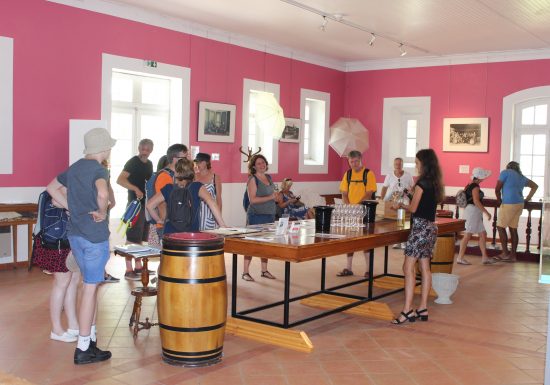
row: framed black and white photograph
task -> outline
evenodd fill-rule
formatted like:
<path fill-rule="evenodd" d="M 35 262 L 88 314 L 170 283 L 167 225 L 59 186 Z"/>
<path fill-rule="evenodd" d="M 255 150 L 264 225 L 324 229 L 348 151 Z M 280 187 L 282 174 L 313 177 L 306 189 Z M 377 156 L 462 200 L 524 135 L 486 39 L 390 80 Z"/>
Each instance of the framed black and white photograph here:
<path fill-rule="evenodd" d="M 302 124 L 300 119 L 290 118 L 285 118 L 285 125 L 280 141 L 282 142 L 286 142 L 299 143 L 300 138 L 301 124 Z"/>
<path fill-rule="evenodd" d="M 488 152 L 488 118 L 445 118 L 443 130 L 443 151 L 452 152 Z"/>
<path fill-rule="evenodd" d="M 234 105 L 200 101 L 199 106 L 198 135 L 198 141 L 213 142 L 224 142 L 233 143 L 235 134 L 235 122 L 236 106 Z"/>

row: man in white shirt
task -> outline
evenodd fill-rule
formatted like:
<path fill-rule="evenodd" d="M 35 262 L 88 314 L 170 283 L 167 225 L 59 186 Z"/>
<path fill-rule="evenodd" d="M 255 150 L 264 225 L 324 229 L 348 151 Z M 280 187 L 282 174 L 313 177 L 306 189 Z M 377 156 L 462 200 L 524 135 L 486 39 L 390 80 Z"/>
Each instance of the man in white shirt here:
<path fill-rule="evenodd" d="M 414 184 L 414 181 L 411 174 L 403 170 L 403 159 L 398 157 L 394 159 L 394 169 L 392 173 L 387 175 L 384 181 L 383 186 L 381 192 L 381 198 L 385 201 L 391 201 L 394 192 L 406 190 L 411 191 Z M 392 247 L 395 249 L 404 248 L 407 242 L 404 242 L 400 244 L 396 244 Z"/>
<path fill-rule="evenodd" d="M 394 169 L 393 173 L 387 175 L 384 181 L 383 186 L 381 192 L 381 198 L 385 201 L 390 201 L 394 192 L 398 191 L 402 191 L 406 189 L 409 191 L 413 188 L 414 182 L 411 174 L 403 170 L 403 159 L 398 157 L 394 159 Z"/>

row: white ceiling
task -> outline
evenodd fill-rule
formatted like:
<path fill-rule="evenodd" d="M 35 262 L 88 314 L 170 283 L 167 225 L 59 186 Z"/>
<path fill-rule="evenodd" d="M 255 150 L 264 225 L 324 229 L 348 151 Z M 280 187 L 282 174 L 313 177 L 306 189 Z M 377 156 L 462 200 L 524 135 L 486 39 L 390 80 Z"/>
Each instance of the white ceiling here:
<path fill-rule="evenodd" d="M 398 42 L 403 42 L 407 53 L 405 60 L 412 58 L 439 57 L 524 50 L 546 50 L 550 48 L 550 0 L 297 0 L 302 4 L 330 15 L 343 15 L 344 20 L 357 25 L 379 36 L 372 47 L 368 45 L 371 34 L 329 19 L 325 32 L 319 28 L 323 20 L 322 16 L 295 6 L 281 0 L 109 0 L 110 4 L 142 8 L 153 13 L 200 24 L 211 29 L 212 35 L 223 32 L 240 37 L 249 37 L 255 40 L 289 48 L 298 52 L 316 55 L 332 60 L 344 63 L 375 61 L 400 58 Z"/>

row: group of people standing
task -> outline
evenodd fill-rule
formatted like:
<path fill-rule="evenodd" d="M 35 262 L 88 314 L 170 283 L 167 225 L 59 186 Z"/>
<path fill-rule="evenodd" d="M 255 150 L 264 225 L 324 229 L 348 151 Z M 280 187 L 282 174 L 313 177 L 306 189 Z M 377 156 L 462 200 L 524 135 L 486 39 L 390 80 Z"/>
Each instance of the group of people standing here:
<path fill-rule="evenodd" d="M 84 364 L 108 360 L 112 353 L 97 348 L 97 286 L 104 282 L 105 267 L 110 255 L 109 244 L 108 211 L 114 201 L 108 170 L 103 166 L 116 142 L 105 128 L 96 128 L 85 134 L 85 156 L 49 182 L 47 190 L 55 203 L 70 212 L 69 241 L 75 261 L 83 281 L 81 304 L 76 313 L 76 289 L 80 274 L 68 275 L 57 282 L 52 293 L 52 309 L 60 317 L 63 307 L 68 317 L 69 330 L 65 331 L 57 317 L 52 317 L 52 339 L 67 342 L 77 341 L 74 357 L 74 364 Z M 176 143 L 167 149 L 165 158 L 160 161 L 155 174 L 149 157 L 154 147 L 152 140 L 142 139 L 138 147 L 138 154 L 130 159 L 117 179 L 117 183 L 128 190 L 128 201 L 143 200 L 146 192 L 146 181 L 155 176 L 154 193 L 140 211 L 136 222 L 127 232 L 127 242 L 141 244 L 153 236 L 159 239 L 165 234 L 179 231 L 167 205 L 174 191 L 181 187 L 187 189 L 191 197 L 191 218 L 190 231 L 201 231 L 225 225 L 221 212 L 221 178 L 211 170 L 210 155 L 199 152 L 193 161 L 189 160 L 187 146 Z M 394 209 L 402 208 L 412 213 L 412 227 L 404 250 L 405 301 L 402 311 L 393 324 L 428 320 L 427 300 L 431 285 L 430 260 L 432 256 L 437 234 L 435 219 L 437 204 L 445 198 L 441 170 L 435 151 L 426 148 L 416 154 L 415 163 L 418 176 L 415 183 L 411 175 L 403 170 L 403 159 L 395 158 L 393 174 L 387 176 L 382 188 L 382 198 L 389 199 L 396 192 L 408 195 L 408 201 L 401 200 L 392 204 Z M 292 179 L 285 179 L 280 193 L 268 172 L 268 161 L 262 154 L 256 154 L 249 159 L 247 192 L 250 203 L 246 210 L 248 225 L 273 223 L 278 209 L 294 217 L 311 217 L 312 211 L 299 202 L 299 198 L 291 192 Z M 495 192 L 501 207 L 498 228 L 503 247 L 502 260 L 514 260 L 518 240 L 517 225 L 523 206 L 522 188 L 526 186 L 532 188 L 526 199 L 531 199 L 537 188 L 536 184 L 521 174 L 518 163 L 510 162 L 499 178 Z M 344 174 L 340 186 L 343 202 L 353 204 L 375 198 L 377 187 L 374 173 L 363 166 L 360 151 L 351 151 L 348 158 L 350 169 Z M 491 216 L 482 205 L 483 194 L 478 186 L 491 172 L 478 168 L 474 170 L 472 183 L 467 187 L 471 199 L 466 210 L 466 243 L 472 233 L 484 233 L 481 215 Z M 421 304 L 415 309 L 413 305 L 414 288 L 416 284 L 415 265 L 418 260 L 422 277 Z M 129 258 L 126 262 L 126 279 L 139 279 L 142 267 L 138 261 L 134 269 Z M 245 256 L 242 280 L 255 281 L 249 271 L 252 256 Z M 352 261 L 353 254 L 349 254 L 346 267 L 337 276 L 353 276 Z M 267 270 L 268 259 L 261 259 L 261 277 L 271 279 L 276 277 Z M 512 250 L 508 253 L 506 227 L 511 228 Z M 145 215 L 145 209 L 155 223 L 150 227 Z M 458 260 L 464 263 L 462 246 Z M 484 264 L 489 261 L 482 247 Z"/>
<path fill-rule="evenodd" d="M 501 171 L 495 189 L 497 204 L 500 208 L 497 220 L 497 228 L 502 248 L 502 254 L 491 258 L 487 255 L 486 246 L 487 233 L 483 223 L 483 214 L 490 221 L 492 217 L 483 204 L 484 192 L 480 189 L 480 184 L 491 175 L 491 171 L 479 167 L 474 169 L 472 173 L 472 181 L 464 189 L 468 205 L 464 208 L 465 230 L 461 243 L 456 263 L 463 265 L 472 265 L 469 261 L 464 258 L 468 243 L 473 234 L 478 234 L 478 241 L 482 256 L 482 265 L 490 265 L 500 262 L 516 262 L 516 255 L 519 238 L 517 230 L 520 217 L 524 207 L 524 203 L 530 201 L 538 188 L 537 184 L 523 175 L 518 162 L 512 161 L 507 164 L 505 171 Z M 527 186 L 530 190 L 528 194 L 524 199 L 523 190 Z M 509 241 L 507 227 L 510 231 L 511 249 L 508 246 Z"/>
<path fill-rule="evenodd" d="M 50 301 L 50 312 L 52 323 L 51 339 L 64 342 L 77 342 L 73 362 L 78 365 L 108 360 L 112 353 L 98 348 L 96 327 L 97 309 L 97 286 L 105 281 L 105 266 L 110 256 L 108 218 L 108 210 L 114 206 L 114 196 L 110 183 L 110 176 L 106 165 L 112 148 L 116 142 L 105 128 L 94 128 L 84 135 L 84 156 L 48 183 L 47 190 L 55 204 L 67 210 L 69 214 L 68 236 L 71 252 L 64 254 L 66 259 L 62 265 L 69 267 L 59 274 L 55 272 L 55 279 Z M 221 179 L 211 171 L 209 154 L 199 153 L 193 162 L 187 159 L 188 148 L 182 144 L 175 144 L 168 148 L 165 159 L 160 161 L 155 181 L 155 194 L 148 201 L 146 207 L 142 206 L 133 225 L 127 231 L 127 242 L 139 244 L 147 240 L 152 233 L 161 238 L 163 234 L 172 232 L 174 227 L 166 213 L 165 203 L 174 187 L 187 187 L 193 200 L 193 219 L 190 231 L 197 231 L 225 225 L 221 216 Z M 145 193 L 145 184 L 153 175 L 152 162 L 148 159 L 154 146 L 150 139 L 142 139 L 138 147 L 138 154 L 130 159 L 116 181 L 128 190 L 128 201 L 143 200 Z M 134 269 L 130 258 L 126 263 L 125 278 L 130 279 L 140 279 L 142 266 L 138 260 Z M 76 311 L 76 291 L 81 278 L 83 282 L 80 306 Z M 146 208 L 157 225 L 150 228 L 145 217 Z M 65 331 L 61 322 L 62 310 L 67 315 L 69 329 Z"/>
<path fill-rule="evenodd" d="M 411 213 L 412 224 L 408 239 L 405 245 L 403 269 L 405 280 L 405 302 L 399 316 L 393 320 L 393 324 L 401 324 L 405 322 L 428 321 L 429 316 L 427 306 L 429 292 L 431 288 L 431 275 L 430 264 L 437 236 L 437 227 L 435 223 L 437 205 L 442 202 L 445 196 L 441 167 L 434 151 L 429 148 L 417 152 L 415 159 L 417 175 L 416 182 L 411 175 L 403 170 L 403 158 L 394 158 L 394 171 L 385 177 L 380 198 L 392 202 L 392 209 L 402 208 Z M 474 233 L 479 234 L 479 243 L 482 254 L 482 264 L 489 265 L 500 261 L 515 262 L 518 242 L 517 227 L 525 202 L 530 201 L 538 188 L 537 184 L 523 175 L 517 162 L 511 161 L 500 174 L 495 190 L 497 203 L 500 207 L 497 227 L 502 247 L 502 254 L 493 258 L 488 257 L 485 245 L 487 235 L 483 223 L 483 214 L 490 220 L 491 215 L 482 204 L 484 195 L 480 188 L 480 183 L 490 176 L 491 172 L 480 167 L 473 169 L 472 180 L 464 189 L 467 197 L 467 204 L 464 210 L 465 230 L 458 254 L 457 264 L 470 264 L 464 257 L 468 242 Z M 376 181 L 374 173 L 362 165 L 361 153 L 352 150 L 348 156 L 350 169 L 344 174 L 340 186 L 343 203 L 358 204 L 364 200 L 375 199 Z M 415 267 L 418 261 L 422 277 L 420 305 L 415 309 L 413 303 L 416 280 Z M 337 276 L 353 276 L 352 265 L 353 254 L 348 254 L 347 265 Z M 511 249 L 508 248 L 507 227 L 510 231 Z M 522 190 L 526 187 L 531 189 L 524 199 Z M 394 199 L 396 194 L 400 196 L 406 195 L 407 199 Z M 368 249 L 364 253 L 368 267 Z M 365 277 L 370 274 L 367 270 Z"/>

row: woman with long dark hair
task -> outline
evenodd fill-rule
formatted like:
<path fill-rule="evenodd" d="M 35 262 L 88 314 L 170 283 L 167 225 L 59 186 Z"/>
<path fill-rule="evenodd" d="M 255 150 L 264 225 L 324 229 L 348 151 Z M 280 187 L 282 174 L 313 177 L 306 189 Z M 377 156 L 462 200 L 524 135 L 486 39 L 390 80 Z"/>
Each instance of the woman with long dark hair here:
<path fill-rule="evenodd" d="M 437 236 L 437 227 L 435 223 L 436 205 L 444 200 L 444 188 L 442 180 L 442 174 L 437 156 L 432 149 L 424 149 L 417 152 L 415 161 L 417 172 L 419 176 L 413 189 L 413 194 L 409 206 L 402 203 L 395 204 L 394 208 L 403 208 L 412 213 L 412 224 L 404 254 L 405 256 L 403 267 L 405 279 L 405 303 L 399 316 L 391 322 L 395 324 L 401 324 L 407 321 L 413 322 L 418 318 L 422 321 L 428 321 L 427 301 L 431 286 L 430 258 L 431 260 Z M 415 311 L 413 307 L 414 288 L 416 284 L 415 265 L 418 260 L 422 276 L 421 297 L 420 305 Z"/>

